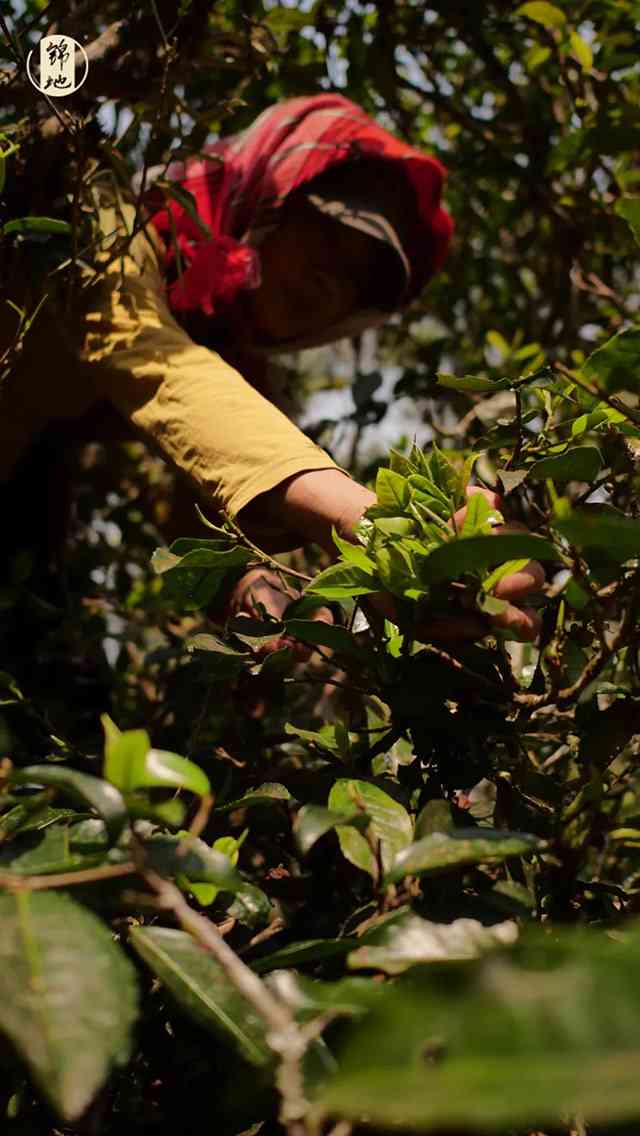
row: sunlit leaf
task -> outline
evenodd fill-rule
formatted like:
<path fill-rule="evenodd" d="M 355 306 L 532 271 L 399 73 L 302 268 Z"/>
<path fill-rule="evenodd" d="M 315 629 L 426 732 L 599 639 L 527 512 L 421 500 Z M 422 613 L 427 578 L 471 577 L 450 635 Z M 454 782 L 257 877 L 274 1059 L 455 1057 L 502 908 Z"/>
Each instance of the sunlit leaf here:
<path fill-rule="evenodd" d="M 375 877 L 377 873 L 376 857 L 373 850 L 379 844 L 380 856 L 384 872 L 389 869 L 396 855 L 411 842 L 413 830 L 410 816 L 401 805 L 376 785 L 366 781 L 344 778 L 335 782 L 329 794 L 328 805 L 330 810 L 351 814 L 356 806 L 371 817 L 367 830 L 368 838 L 352 826 L 337 826 L 336 830 L 343 855 L 353 864 Z"/>
<path fill-rule="evenodd" d="M 566 21 L 566 15 L 561 9 L 545 0 L 530 0 L 530 2 L 525 3 L 516 9 L 516 14 L 525 16 L 535 22 L 540 24 L 546 28 L 558 28 L 563 26 Z"/>
<path fill-rule="evenodd" d="M 415 914 L 407 907 L 390 914 L 367 934 L 365 945 L 352 950 L 347 959 L 347 966 L 351 969 L 375 968 L 390 974 L 398 974 L 417 964 L 474 958 L 491 947 L 513 943 L 517 937 L 517 925 L 510 920 L 486 927 L 476 919 L 460 918 L 450 923 L 436 923 L 428 921 Z"/>

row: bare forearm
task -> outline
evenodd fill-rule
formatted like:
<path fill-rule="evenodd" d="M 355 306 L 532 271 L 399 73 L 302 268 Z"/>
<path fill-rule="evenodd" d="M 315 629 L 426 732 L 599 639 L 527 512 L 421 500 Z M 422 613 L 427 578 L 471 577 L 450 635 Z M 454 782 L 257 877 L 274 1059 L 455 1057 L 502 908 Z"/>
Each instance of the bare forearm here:
<path fill-rule="evenodd" d="M 354 539 L 352 526 L 362 515 L 367 507 L 375 502 L 376 495 L 337 469 L 322 469 L 299 473 L 285 480 L 271 490 L 260 495 L 240 512 L 237 520 L 250 536 L 252 523 L 277 524 L 300 536 L 301 540 L 315 543 L 337 556 L 331 533 L 332 524 L 344 539 Z"/>

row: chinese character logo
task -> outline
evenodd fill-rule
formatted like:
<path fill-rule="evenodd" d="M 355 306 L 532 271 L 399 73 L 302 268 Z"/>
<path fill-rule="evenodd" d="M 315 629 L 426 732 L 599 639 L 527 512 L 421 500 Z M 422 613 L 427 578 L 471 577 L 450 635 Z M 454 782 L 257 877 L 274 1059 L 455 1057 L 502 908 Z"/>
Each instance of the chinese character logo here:
<path fill-rule="evenodd" d="M 82 45 L 72 38 L 63 35 L 44 36 L 40 41 L 40 76 L 39 81 L 32 76 L 30 68 L 30 60 L 34 50 L 29 52 L 27 59 L 27 73 L 31 82 L 41 93 L 56 97 L 72 94 L 84 83 L 88 72 L 88 58 Z M 80 56 L 84 62 L 84 73 L 78 78 L 82 70 Z"/>

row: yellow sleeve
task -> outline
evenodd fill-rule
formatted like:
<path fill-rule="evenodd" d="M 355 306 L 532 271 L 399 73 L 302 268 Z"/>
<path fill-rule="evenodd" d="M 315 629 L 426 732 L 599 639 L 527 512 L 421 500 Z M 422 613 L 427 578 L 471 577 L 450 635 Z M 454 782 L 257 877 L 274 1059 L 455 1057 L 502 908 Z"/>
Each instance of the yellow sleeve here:
<path fill-rule="evenodd" d="M 87 289 L 91 300 L 84 306 L 85 326 L 80 359 L 90 365 L 92 386 L 161 449 L 164 456 L 189 477 L 200 497 L 216 509 L 224 508 L 234 516 L 254 498 L 295 473 L 326 468 L 342 469 L 217 353 L 194 342 L 173 317 L 166 302 L 158 260 L 148 243 L 136 237 L 127 256 L 119 258 L 108 268 L 101 281 Z M 264 529 L 271 537 L 275 529 Z"/>

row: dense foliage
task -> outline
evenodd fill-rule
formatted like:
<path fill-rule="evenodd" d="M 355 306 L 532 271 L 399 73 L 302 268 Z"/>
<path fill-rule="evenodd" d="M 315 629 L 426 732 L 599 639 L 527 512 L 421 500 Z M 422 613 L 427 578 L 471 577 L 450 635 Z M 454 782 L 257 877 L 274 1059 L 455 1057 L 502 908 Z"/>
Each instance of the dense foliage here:
<path fill-rule="evenodd" d="M 362 431 L 385 420 L 381 371 L 353 369 L 353 472 L 378 493 L 352 545 L 336 538 L 339 560 L 330 566 L 315 549 L 271 559 L 245 539 L 230 516 L 204 539 L 187 531 L 167 548 L 159 530 L 173 479 L 140 445 L 84 447 L 73 468 L 72 521 L 59 580 L 49 574 L 51 516 L 42 486 L 69 440 L 62 431 L 41 442 L 30 477 L 6 491 L 0 623 L 0 955 L 2 1102 L 7 1129 L 27 1134 L 183 1131 L 348 1133 L 352 1124 L 379 1130 L 517 1133 L 634 1133 L 640 1112 L 636 1067 L 640 1036 L 638 897 L 640 872 L 640 587 L 638 311 L 638 6 L 630 0 L 506 3 L 271 4 L 159 0 L 133 12 L 118 1 L 71 8 L 30 0 L 25 9 L 0 8 L 0 206 L 2 302 L 18 306 L 15 343 L 0 361 L 0 388 L 38 327 L 38 310 L 20 308 L 20 276 L 29 265 L 48 305 L 72 299 L 77 262 L 90 263 L 95 218 L 83 190 L 108 170 L 116 180 L 200 146 L 211 132 L 239 130 L 276 98 L 337 86 L 402 136 L 439 154 L 449 168 L 448 203 L 457 223 L 456 245 L 445 272 L 378 336 L 378 366 L 399 369 L 393 398 L 411 398 L 416 426 L 430 422 L 436 443 L 423 449 L 404 436 L 360 461 Z M 445 649 L 414 637 L 418 609 L 499 611 L 493 590 L 501 575 L 534 557 L 547 568 L 541 640 L 534 647 L 489 634 L 475 645 Z M 23 57 L 51 25 L 88 46 L 91 81 L 69 100 L 41 99 L 23 75 Z M 292 600 L 282 618 L 211 620 L 207 611 L 240 566 L 275 565 Z M 501 492 L 503 516 L 525 522 L 531 532 L 491 533 L 498 512 L 476 495 L 459 532 L 449 522 L 473 480 Z M 328 626 L 309 617 L 325 598 L 342 604 L 343 626 Z M 384 588 L 396 601 L 397 623 L 382 617 L 367 597 Z M 326 352 L 306 365 L 309 386 L 332 369 Z M 312 432 L 331 449 L 335 424 L 327 416 Z"/>

